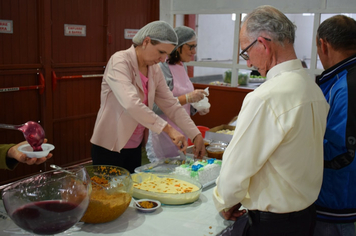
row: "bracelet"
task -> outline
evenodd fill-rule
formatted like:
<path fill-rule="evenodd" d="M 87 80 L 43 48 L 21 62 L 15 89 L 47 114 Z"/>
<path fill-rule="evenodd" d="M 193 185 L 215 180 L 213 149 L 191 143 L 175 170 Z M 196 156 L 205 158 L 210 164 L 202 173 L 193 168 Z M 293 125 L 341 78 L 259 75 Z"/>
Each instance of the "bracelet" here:
<path fill-rule="evenodd" d="M 190 103 L 188 101 L 188 94 L 185 94 L 186 102 L 186 103 Z"/>

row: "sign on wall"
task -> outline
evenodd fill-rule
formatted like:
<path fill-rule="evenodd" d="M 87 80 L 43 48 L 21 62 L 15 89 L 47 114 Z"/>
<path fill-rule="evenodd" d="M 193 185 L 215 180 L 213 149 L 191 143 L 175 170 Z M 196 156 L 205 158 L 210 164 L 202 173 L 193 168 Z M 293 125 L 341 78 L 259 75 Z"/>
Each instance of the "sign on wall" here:
<path fill-rule="evenodd" d="M 0 33 L 7 33 L 12 34 L 13 32 L 13 21 L 11 20 L 0 20 Z"/>
<path fill-rule="evenodd" d="M 132 39 L 136 34 L 139 30 L 140 29 L 125 29 L 124 32 L 124 38 L 127 39 Z"/>
<path fill-rule="evenodd" d="M 86 35 L 86 25 L 78 25 L 68 24 L 64 24 L 64 35 L 67 36 L 78 36 L 85 37 Z"/>

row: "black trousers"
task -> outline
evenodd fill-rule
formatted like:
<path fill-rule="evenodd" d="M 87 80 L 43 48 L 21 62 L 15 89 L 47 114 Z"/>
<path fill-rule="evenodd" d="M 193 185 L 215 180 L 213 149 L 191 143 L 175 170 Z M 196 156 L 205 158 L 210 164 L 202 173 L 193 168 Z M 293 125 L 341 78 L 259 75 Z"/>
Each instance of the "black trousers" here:
<path fill-rule="evenodd" d="M 316 210 L 314 205 L 311 206 L 303 210 L 296 212 L 282 214 L 278 214 L 269 212 L 253 211 L 255 210 L 248 211 L 249 216 L 251 220 L 246 231 L 246 236 L 313 236 L 315 226 L 316 222 Z"/>
<path fill-rule="evenodd" d="M 278 214 L 269 212 L 263 212 L 254 210 L 250 210 L 242 216 L 237 219 L 234 224 L 228 227 L 221 232 L 218 236 L 313 236 L 316 220 L 316 211 L 314 205 L 313 205 L 301 211 L 289 213 L 282 214 Z"/>
<path fill-rule="evenodd" d="M 119 152 L 115 152 L 93 144 L 92 147 L 91 151 L 91 155 L 93 163 L 93 165 L 112 165 L 121 167 L 127 169 L 130 173 L 134 173 L 134 169 L 137 167 L 141 166 L 141 154 L 142 156 L 141 143 L 137 148 L 129 149 L 122 149 L 119 154 Z"/>

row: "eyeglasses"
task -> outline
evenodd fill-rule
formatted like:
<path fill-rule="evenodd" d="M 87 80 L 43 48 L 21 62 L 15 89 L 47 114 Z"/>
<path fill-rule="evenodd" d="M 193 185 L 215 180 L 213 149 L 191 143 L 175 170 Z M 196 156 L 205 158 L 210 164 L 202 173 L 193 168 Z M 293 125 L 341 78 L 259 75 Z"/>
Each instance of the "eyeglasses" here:
<path fill-rule="evenodd" d="M 193 45 L 187 44 L 186 42 L 186 44 L 189 48 L 190 51 L 196 48 L 197 46 L 197 44 Z"/>
<path fill-rule="evenodd" d="M 249 55 L 247 53 L 248 50 L 256 43 L 258 39 L 255 40 L 242 51 L 241 52 L 239 55 L 245 60 L 247 60 L 245 61 L 249 60 Z M 271 39 L 263 37 L 265 40 L 270 41 L 271 41 Z"/>

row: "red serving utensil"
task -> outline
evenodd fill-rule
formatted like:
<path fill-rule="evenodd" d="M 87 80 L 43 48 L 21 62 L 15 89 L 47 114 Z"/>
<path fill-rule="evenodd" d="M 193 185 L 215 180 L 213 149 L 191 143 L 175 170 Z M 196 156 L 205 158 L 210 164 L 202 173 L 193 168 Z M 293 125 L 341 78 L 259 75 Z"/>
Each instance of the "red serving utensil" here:
<path fill-rule="evenodd" d="M 22 131 L 26 140 L 30 145 L 33 149 L 33 151 L 42 151 L 42 150 L 41 146 L 44 141 L 45 135 L 45 133 L 41 125 L 36 122 L 32 121 L 29 121 L 21 125 L 0 124 L 0 128 L 2 128 Z"/>

